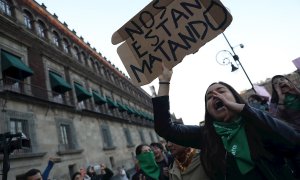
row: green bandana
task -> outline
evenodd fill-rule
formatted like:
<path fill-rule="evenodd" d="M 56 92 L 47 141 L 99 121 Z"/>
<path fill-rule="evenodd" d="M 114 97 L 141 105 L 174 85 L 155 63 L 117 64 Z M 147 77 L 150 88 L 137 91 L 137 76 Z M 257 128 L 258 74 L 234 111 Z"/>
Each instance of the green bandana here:
<path fill-rule="evenodd" d="M 137 157 L 139 164 L 140 167 L 145 174 L 156 180 L 160 179 L 159 178 L 160 172 L 160 170 L 157 164 L 156 163 L 155 158 L 153 152 L 144 152 L 146 153 L 142 153 L 139 155 Z"/>
<path fill-rule="evenodd" d="M 286 94 L 285 101 L 284 99 L 284 104 L 288 109 L 299 110 L 300 110 L 300 100 L 299 96 L 292 94 Z"/>
<path fill-rule="evenodd" d="M 215 129 L 217 134 L 220 135 L 225 149 L 232 154 L 235 158 L 235 160 L 239 169 L 242 174 L 245 174 L 254 168 L 254 164 L 251 158 L 248 143 L 244 127 L 244 121 L 242 121 L 240 117 L 239 119 L 233 122 L 229 123 L 220 122 L 214 121 L 213 125 Z"/>

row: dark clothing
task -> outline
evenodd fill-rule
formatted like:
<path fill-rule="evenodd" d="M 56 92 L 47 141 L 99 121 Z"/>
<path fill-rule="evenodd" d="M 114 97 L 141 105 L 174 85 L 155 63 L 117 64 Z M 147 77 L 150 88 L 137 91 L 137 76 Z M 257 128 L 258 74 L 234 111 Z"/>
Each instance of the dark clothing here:
<path fill-rule="evenodd" d="M 109 168 L 105 168 L 105 170 L 104 168 L 105 174 L 101 174 L 97 175 L 93 174 L 92 176 L 90 173 L 89 177 L 90 175 L 91 180 L 110 180 L 113 175 L 113 173 Z"/>
<path fill-rule="evenodd" d="M 251 157 L 255 165 L 251 171 L 244 175 L 241 174 L 232 154 L 226 152 L 224 147 L 218 157 L 224 157 L 224 159 L 218 159 L 217 163 L 225 160 L 226 167 L 225 170 L 225 174 L 219 169 L 212 175 L 211 179 L 239 179 L 248 180 L 253 179 L 257 180 L 262 179 L 278 180 L 285 179 L 285 180 L 292 179 L 291 174 L 284 161 L 284 157 L 293 154 L 299 151 L 300 141 L 300 135 L 292 128 L 285 123 L 247 105 L 246 105 L 240 114 L 247 122 L 245 129 L 247 133 L 247 126 L 253 126 L 255 129 L 258 136 L 261 140 L 263 144 L 263 148 L 268 152 L 268 158 L 263 157 L 253 158 L 253 153 L 256 149 L 257 142 L 253 141 L 251 137 L 247 136 Z M 156 132 L 167 140 L 183 146 L 196 148 L 199 149 L 205 149 L 206 144 L 203 144 L 204 130 L 202 130 L 206 127 L 193 125 L 181 125 L 172 123 L 169 112 L 169 96 L 164 96 L 160 97 L 152 98 L 153 103 L 155 127 Z M 217 143 L 222 143 L 221 139 Z"/>
<path fill-rule="evenodd" d="M 169 167 L 169 163 L 167 161 L 169 160 L 165 159 L 161 160 L 163 161 L 157 162 L 156 162 L 160 169 L 160 173 L 161 171 L 159 179 L 162 180 L 169 180 L 169 177 L 164 175 L 163 171 L 164 173 L 164 170 L 162 169 L 167 168 Z"/>
<path fill-rule="evenodd" d="M 104 169 L 105 173 L 106 174 L 100 174 L 101 178 L 101 180 L 110 180 L 111 178 L 114 174 L 115 173 L 111 172 L 113 171 L 108 168 L 106 168 Z"/>
<path fill-rule="evenodd" d="M 135 173 L 132 177 L 132 180 L 140 180 L 140 176 L 142 176 L 143 178 L 143 175 L 146 179 L 144 180 L 156 180 L 148 176 L 141 170 L 139 170 L 139 171 Z M 160 178 L 159 180 L 161 180 Z"/>

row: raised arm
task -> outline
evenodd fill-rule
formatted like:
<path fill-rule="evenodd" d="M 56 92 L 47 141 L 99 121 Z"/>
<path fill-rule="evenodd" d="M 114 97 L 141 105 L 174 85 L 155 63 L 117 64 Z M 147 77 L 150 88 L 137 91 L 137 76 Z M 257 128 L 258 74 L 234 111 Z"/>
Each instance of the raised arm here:
<path fill-rule="evenodd" d="M 171 78 L 173 73 L 172 70 L 167 69 L 164 65 L 163 63 L 162 65 L 163 71 L 161 75 L 159 77 L 159 85 L 158 96 L 168 96 L 169 94 L 169 90 Z"/>
<path fill-rule="evenodd" d="M 152 99 L 153 104 L 155 129 L 158 134 L 162 137 L 169 141 L 185 146 L 197 148 L 199 149 L 201 146 L 201 128 L 198 126 L 192 126 L 175 124 L 171 121 L 171 117 L 169 111 L 169 94 L 170 82 L 172 75 L 172 70 L 168 70 L 164 65 L 163 67 L 163 73 L 159 77 L 159 83 L 160 81 L 159 87 L 158 96 Z"/>

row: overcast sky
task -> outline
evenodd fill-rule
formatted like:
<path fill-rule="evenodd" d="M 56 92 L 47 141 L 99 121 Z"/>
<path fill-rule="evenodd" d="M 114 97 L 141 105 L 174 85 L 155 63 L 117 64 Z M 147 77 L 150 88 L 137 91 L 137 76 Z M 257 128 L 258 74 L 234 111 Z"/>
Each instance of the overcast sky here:
<path fill-rule="evenodd" d="M 299 12 L 300 4 L 300 0 L 263 0 L 242 1 L 234 0 L 223 0 L 222 2 L 228 9 L 234 18 L 231 25 L 224 31 L 232 46 L 237 46 L 234 50 L 239 55 L 240 60 L 253 84 L 256 84 L 277 74 L 287 74 L 297 70 L 291 61 L 300 56 L 300 50 L 299 46 L 300 38 L 300 16 Z M 204 95 L 207 88 L 212 82 L 221 81 L 227 82 L 239 91 L 252 88 L 241 67 L 238 71 L 231 72 L 231 65 L 223 66 L 217 63 L 216 58 L 216 54 L 222 50 L 230 50 L 229 46 L 221 34 L 203 47 L 195 54 L 187 56 L 182 62 L 173 69 L 173 77 L 171 83 L 170 102 L 171 100 L 171 112 L 175 113 L 176 117 L 183 118 L 184 124 L 197 124 L 204 119 Z M 36 0 L 39 4 L 44 3 L 51 14 L 55 13 L 61 22 L 66 22 L 71 30 L 74 29 L 78 36 L 82 36 L 85 41 L 89 43 L 126 74 L 128 74 L 125 69 L 116 51 L 118 45 L 111 45 L 111 36 L 117 30 L 150 2 L 149 0 L 126 0 L 116 1 L 94 0 L 78 1 L 80 0 Z M 157 90 L 158 81 L 156 80 L 150 84 L 142 87 L 149 93 L 149 86 L 154 84 Z M 244 49 L 238 46 L 241 42 L 244 46 Z"/>

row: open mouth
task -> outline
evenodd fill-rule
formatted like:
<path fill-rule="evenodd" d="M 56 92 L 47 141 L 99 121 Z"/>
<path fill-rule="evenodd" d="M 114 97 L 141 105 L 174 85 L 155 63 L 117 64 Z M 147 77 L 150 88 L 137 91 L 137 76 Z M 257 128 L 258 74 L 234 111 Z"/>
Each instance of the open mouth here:
<path fill-rule="evenodd" d="M 284 89 L 282 88 L 288 88 L 290 87 L 286 84 L 282 84 L 281 86 L 280 84 L 280 88 Z"/>
<path fill-rule="evenodd" d="M 215 109 L 218 110 L 224 107 L 224 104 L 221 100 L 217 100 L 215 103 Z"/>

